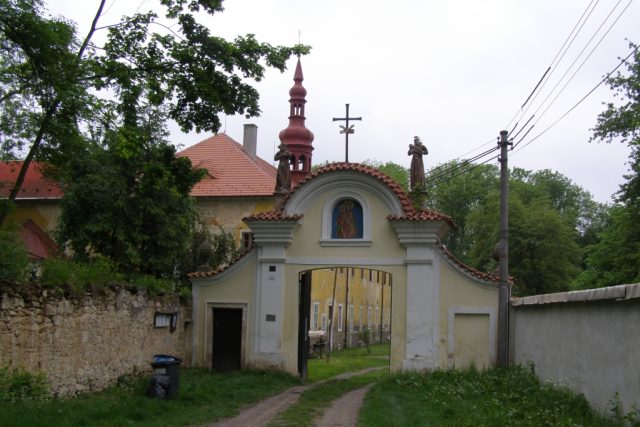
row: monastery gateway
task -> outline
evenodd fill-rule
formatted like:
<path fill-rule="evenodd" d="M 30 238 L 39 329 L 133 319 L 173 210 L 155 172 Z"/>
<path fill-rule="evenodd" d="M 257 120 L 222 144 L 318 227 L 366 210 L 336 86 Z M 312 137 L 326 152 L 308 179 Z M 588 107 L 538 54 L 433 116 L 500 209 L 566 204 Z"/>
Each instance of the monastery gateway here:
<path fill-rule="evenodd" d="M 253 237 L 253 247 L 233 263 L 216 271 L 202 271 L 191 274 L 193 289 L 193 365 L 218 369 L 278 369 L 305 376 L 310 345 L 309 330 L 318 327 L 317 313 L 312 311 L 311 296 L 314 279 L 322 270 L 373 271 L 389 279 L 380 322 L 391 325 L 384 333 L 390 341 L 390 369 L 394 371 L 493 366 L 496 361 L 498 293 L 498 277 L 477 271 L 455 259 L 440 242 L 454 224 L 447 215 L 425 208 L 417 193 L 415 165 L 412 161 L 412 192 L 408 193 L 394 181 L 374 168 L 357 163 L 334 163 L 310 172 L 313 134 L 304 126 L 305 90 L 302 85 L 302 69 L 298 62 L 291 92 L 289 126 L 280 133 L 281 145 L 275 160 L 280 160 L 272 210 L 252 214 L 243 218 Z M 352 323 L 354 314 L 347 299 L 341 311 Z M 414 153 L 414 162 L 417 158 L 424 177 L 420 153 Z"/>

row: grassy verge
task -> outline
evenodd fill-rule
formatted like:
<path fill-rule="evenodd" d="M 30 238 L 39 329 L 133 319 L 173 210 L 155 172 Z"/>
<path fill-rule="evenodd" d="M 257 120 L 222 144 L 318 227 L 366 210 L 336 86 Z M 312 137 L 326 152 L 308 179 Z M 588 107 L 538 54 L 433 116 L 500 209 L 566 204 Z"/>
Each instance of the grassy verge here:
<path fill-rule="evenodd" d="M 388 372 L 384 370 L 371 372 L 363 375 L 356 376 L 343 380 L 330 380 L 324 383 L 317 385 L 303 393 L 297 403 L 293 405 L 279 415 L 270 425 L 280 427 L 285 426 L 298 427 L 311 425 L 316 418 L 322 415 L 323 411 L 335 400 L 352 390 L 359 388 L 388 376 Z"/>
<path fill-rule="evenodd" d="M 388 366 L 389 362 L 388 358 L 390 349 L 389 344 L 382 344 L 372 345 L 370 355 L 365 347 L 347 349 L 333 352 L 332 353 L 328 363 L 326 359 L 310 359 L 308 362 L 308 381 L 313 382 L 330 378 L 343 373 L 348 372 L 356 371 L 372 367 L 384 366 Z"/>
<path fill-rule="evenodd" d="M 299 384 L 299 380 L 287 374 L 274 372 L 244 371 L 226 374 L 217 374 L 208 370 L 198 369 L 182 369 L 180 379 L 180 394 L 178 399 L 163 401 L 147 398 L 144 394 L 149 378 L 128 379 L 105 391 L 72 399 L 49 399 L 42 401 L 0 402 L 1 426 L 97 426 L 179 426 L 203 424 L 234 415 L 243 407 L 263 399 L 291 386 Z"/>
<path fill-rule="evenodd" d="M 367 426 L 582 426 L 604 426 L 621 425 L 615 420 L 604 418 L 595 412 L 583 397 L 568 390 L 541 383 L 529 369 L 517 368 L 497 369 L 482 373 L 471 370 L 465 371 L 438 371 L 426 374 L 404 374 L 391 376 L 375 385 L 368 394 L 360 414 L 360 425 Z"/>

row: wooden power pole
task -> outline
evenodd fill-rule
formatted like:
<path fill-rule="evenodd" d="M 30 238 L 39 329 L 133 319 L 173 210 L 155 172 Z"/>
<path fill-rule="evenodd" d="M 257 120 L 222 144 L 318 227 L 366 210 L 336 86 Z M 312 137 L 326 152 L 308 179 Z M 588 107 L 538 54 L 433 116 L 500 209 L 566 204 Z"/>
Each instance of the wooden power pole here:
<path fill-rule="evenodd" d="M 499 159 L 500 165 L 500 213 L 499 268 L 499 296 L 498 319 L 497 356 L 497 366 L 502 367 L 506 367 L 509 362 L 509 307 L 510 291 L 508 279 L 508 183 L 509 176 L 508 167 L 508 149 L 510 144 L 508 141 L 508 132 L 504 129 L 500 134 L 499 144 L 501 151 Z"/>

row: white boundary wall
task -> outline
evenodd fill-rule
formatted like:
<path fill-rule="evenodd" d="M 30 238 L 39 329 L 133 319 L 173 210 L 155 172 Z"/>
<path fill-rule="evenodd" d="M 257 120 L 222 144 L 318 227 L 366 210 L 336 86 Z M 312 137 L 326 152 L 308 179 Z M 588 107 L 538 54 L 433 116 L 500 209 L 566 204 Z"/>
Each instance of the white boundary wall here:
<path fill-rule="evenodd" d="M 617 394 L 622 407 L 625 412 L 640 408 L 640 284 L 635 284 L 581 291 L 542 295 L 512 299 L 511 306 L 511 359 L 513 363 L 522 365 L 533 364 L 537 375 L 542 379 L 566 386 L 584 395 L 593 406 L 603 411 L 607 410 Z"/>

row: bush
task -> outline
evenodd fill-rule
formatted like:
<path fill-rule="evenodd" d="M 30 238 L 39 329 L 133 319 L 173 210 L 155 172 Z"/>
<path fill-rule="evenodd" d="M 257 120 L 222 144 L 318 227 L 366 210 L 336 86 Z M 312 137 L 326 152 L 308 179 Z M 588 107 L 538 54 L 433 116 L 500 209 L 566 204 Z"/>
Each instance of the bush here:
<path fill-rule="evenodd" d="M 166 279 L 157 278 L 152 276 L 146 275 L 142 275 L 134 277 L 130 280 L 135 287 L 141 290 L 145 290 L 151 295 L 155 295 L 166 292 L 172 292 L 174 289 L 174 284 L 172 280 Z"/>
<path fill-rule="evenodd" d="M 33 374 L 28 372 L 21 368 L 17 369 L 3 368 L 0 367 L 0 401 L 11 402 L 15 402 L 27 400 L 44 400 L 48 395 L 46 377 L 42 374 Z"/>
<path fill-rule="evenodd" d="M 29 261 L 26 249 L 22 240 L 18 233 L 15 229 L 6 229 L 0 229 L 0 281 L 10 282 L 15 283 L 25 281 L 29 267 Z"/>
<path fill-rule="evenodd" d="M 79 263 L 59 258 L 44 260 L 41 282 L 44 286 L 58 288 L 68 289 L 72 292 L 78 294 L 90 288 L 94 291 L 99 290 L 106 285 L 124 281 L 123 276 L 116 272 L 112 264 L 107 260 L 103 258 L 98 258 L 89 263 Z"/>

